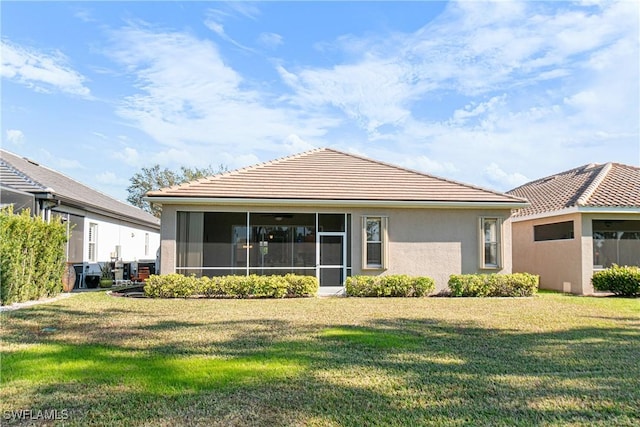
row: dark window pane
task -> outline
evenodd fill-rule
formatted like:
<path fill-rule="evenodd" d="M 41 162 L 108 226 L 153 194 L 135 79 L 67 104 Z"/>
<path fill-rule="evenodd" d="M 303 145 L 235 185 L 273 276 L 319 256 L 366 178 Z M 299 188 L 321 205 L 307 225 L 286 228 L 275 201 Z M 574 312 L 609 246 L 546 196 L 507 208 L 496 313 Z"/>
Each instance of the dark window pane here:
<path fill-rule="evenodd" d="M 542 241 L 555 240 L 570 239 L 574 238 L 574 221 L 567 221 L 565 222 L 561 222 L 534 226 L 534 241 Z"/>
<path fill-rule="evenodd" d="M 497 266 L 498 262 L 497 243 L 485 243 L 485 265 L 493 266 Z"/>
<path fill-rule="evenodd" d="M 318 219 L 319 231 L 324 232 L 340 232 L 345 231 L 345 214 L 319 214 Z"/>
<path fill-rule="evenodd" d="M 367 243 L 367 265 L 374 266 L 378 266 L 382 265 L 382 243 Z"/>
<path fill-rule="evenodd" d="M 320 268 L 320 285 L 324 287 L 325 286 L 342 286 L 344 282 L 343 273 L 343 268 Z"/>

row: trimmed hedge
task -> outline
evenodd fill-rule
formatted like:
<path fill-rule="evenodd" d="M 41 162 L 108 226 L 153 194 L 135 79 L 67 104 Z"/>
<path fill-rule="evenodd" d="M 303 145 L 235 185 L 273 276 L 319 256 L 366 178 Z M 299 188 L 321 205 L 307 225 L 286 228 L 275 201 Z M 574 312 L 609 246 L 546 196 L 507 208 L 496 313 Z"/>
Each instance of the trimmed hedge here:
<path fill-rule="evenodd" d="M 66 227 L 59 218 L 54 218 L 48 223 L 37 217 L 32 217 L 27 209 L 17 216 L 11 207 L 0 210 L 0 304 L 4 305 L 47 297 L 55 296 L 63 290 L 62 278 L 65 266 L 65 259 Z"/>
<path fill-rule="evenodd" d="M 316 277 L 291 274 L 280 276 L 275 275 L 269 276 L 261 276 L 257 275 L 241 276 L 237 275 L 214 277 L 204 277 L 186 276 L 179 274 L 168 274 L 166 275 L 151 275 L 145 282 L 144 291 L 147 296 L 165 298 L 184 298 L 195 297 L 218 298 L 273 298 L 296 297 L 307 297 L 316 295 L 319 287 Z"/>
<path fill-rule="evenodd" d="M 512 274 L 475 274 L 451 275 L 449 279 L 448 284 L 452 296 L 459 297 L 520 297 L 531 296 L 537 292 L 539 281 L 539 276 L 526 273 L 514 273 Z"/>
<path fill-rule="evenodd" d="M 435 288 L 435 283 L 433 279 L 429 277 L 411 277 L 407 275 L 388 275 L 386 276 L 356 276 L 348 277 L 346 281 L 346 295 L 358 297 L 420 297 L 425 296 L 433 292 Z"/>
<path fill-rule="evenodd" d="M 640 267 L 630 266 L 619 266 L 614 263 L 611 268 L 594 273 L 591 280 L 595 290 L 602 291 L 609 291 L 619 296 L 626 296 L 631 297 L 640 296 Z"/>

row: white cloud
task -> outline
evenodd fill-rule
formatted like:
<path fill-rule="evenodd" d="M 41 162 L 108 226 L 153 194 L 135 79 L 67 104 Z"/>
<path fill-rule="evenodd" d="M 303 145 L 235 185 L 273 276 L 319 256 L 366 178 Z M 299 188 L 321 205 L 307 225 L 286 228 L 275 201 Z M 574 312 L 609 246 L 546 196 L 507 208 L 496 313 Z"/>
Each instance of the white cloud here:
<path fill-rule="evenodd" d="M 203 159 L 214 159 L 228 151 L 231 158 L 256 150 L 281 152 L 280 148 L 288 136 L 294 134 L 309 142 L 326 133 L 326 128 L 339 123 L 335 119 L 308 111 L 296 110 L 271 95 L 256 91 L 248 81 L 224 61 L 214 43 L 185 33 L 160 31 L 144 27 L 126 27 L 113 33 L 113 45 L 110 56 L 136 78 L 137 93 L 125 98 L 116 112 L 166 147 L 162 152 L 167 160 L 180 161 L 188 165 L 195 165 Z"/>
<path fill-rule="evenodd" d="M 496 186 L 503 187 L 508 187 L 509 189 L 517 187 L 531 180 L 519 172 L 507 173 L 495 163 L 492 163 L 484 169 L 484 174 L 487 179 Z"/>
<path fill-rule="evenodd" d="M 205 26 L 220 37 L 222 40 L 226 41 L 243 50 L 255 53 L 255 50 L 239 42 L 226 33 L 223 23 L 224 20 L 229 18 L 230 15 L 237 13 L 249 18 L 254 18 L 253 13 L 252 15 L 254 9 L 250 7 L 248 8 L 241 6 L 234 6 L 232 2 L 227 5 L 232 9 L 232 12 L 226 12 L 216 9 L 209 10 L 208 15 L 204 22 Z"/>
<path fill-rule="evenodd" d="M 270 49 L 274 49 L 283 44 L 283 37 L 279 34 L 268 32 L 264 32 L 259 35 L 257 40 L 259 44 L 265 47 Z"/>
<path fill-rule="evenodd" d="M 297 75 L 282 67 L 278 68 L 283 80 L 297 92 L 292 101 L 301 108 L 318 107 L 325 105 L 338 108 L 368 132 L 375 133 L 376 129 L 385 124 L 398 124 L 410 115 L 407 105 L 416 92 L 420 92 L 419 84 L 415 84 L 410 68 L 402 64 L 386 61 L 369 59 L 360 63 L 336 66 L 330 69 L 303 69 Z"/>
<path fill-rule="evenodd" d="M 130 166 L 139 167 L 143 163 L 141 157 L 136 149 L 132 147 L 124 147 L 123 149 L 119 150 L 113 152 L 113 158 L 125 164 Z"/>
<path fill-rule="evenodd" d="M 311 150 L 317 148 L 314 145 L 304 140 L 296 134 L 290 134 L 285 140 L 285 146 L 287 152 L 293 154 Z"/>
<path fill-rule="evenodd" d="M 98 183 L 110 185 L 126 186 L 130 183 L 126 178 L 118 177 L 114 172 L 106 171 L 95 175 L 95 178 Z"/>
<path fill-rule="evenodd" d="M 44 53 L 32 48 L 21 46 L 4 39 L 1 42 L 2 60 L 1 75 L 5 78 L 20 83 L 37 91 L 44 92 L 58 91 L 87 98 L 90 97 L 90 90 L 84 84 L 86 78 L 68 65 L 68 60 L 65 55 L 58 51 L 51 53 Z"/>
<path fill-rule="evenodd" d="M 40 148 L 39 151 L 40 155 L 37 157 L 41 157 L 43 159 L 42 164 L 51 165 L 50 168 L 57 170 L 67 170 L 74 169 L 78 170 L 86 168 L 86 165 L 84 165 L 77 160 L 54 155 L 50 152 L 44 148 Z"/>
<path fill-rule="evenodd" d="M 74 18 L 75 17 L 86 23 L 91 23 L 96 22 L 96 20 L 93 15 L 93 14 L 89 9 L 79 8 L 78 8 L 74 14 Z"/>
<path fill-rule="evenodd" d="M 8 129 L 6 132 L 6 141 L 14 145 L 22 145 L 24 142 L 25 137 L 24 133 L 20 130 L 14 129 Z"/>
<path fill-rule="evenodd" d="M 424 172 L 435 175 L 444 176 L 450 176 L 459 170 L 457 168 L 453 163 L 447 161 L 443 162 L 432 159 L 424 155 L 421 155 L 416 157 L 410 157 L 399 164 L 410 169 Z"/>
<path fill-rule="evenodd" d="M 367 134 L 367 141 L 351 141 L 357 149 L 413 168 L 445 174 L 459 180 L 506 190 L 530 176 L 536 178 L 585 163 L 639 158 L 638 140 L 640 95 L 638 4 L 634 2 L 604 3 L 596 8 L 567 3 L 515 2 L 463 2 L 450 3 L 442 15 L 413 34 L 398 33 L 374 38 L 342 37 L 334 41 L 350 60 L 327 67 L 279 65 L 280 78 L 295 92 L 291 99 L 296 105 L 316 111 L 340 111 Z M 402 156 L 409 152 L 426 153 L 407 161 Z M 510 164 L 507 173 L 497 165 Z M 382 143 L 394 145 L 382 148 Z"/>
<path fill-rule="evenodd" d="M 294 65 L 281 58 L 272 61 L 289 92 L 277 96 L 267 83 L 250 81 L 223 58 L 215 42 L 188 33 L 160 30 L 149 25 L 127 27 L 113 32 L 111 55 L 135 79 L 137 90 L 118 107 L 118 113 L 163 145 L 147 161 L 169 166 L 177 164 L 200 166 L 223 163 L 232 168 L 257 162 L 256 152 L 267 158 L 327 145 L 462 181 L 505 190 L 527 177 L 535 178 L 584 163 L 612 160 L 621 161 L 632 152 L 637 157 L 639 89 L 637 5 L 630 2 L 605 3 L 596 8 L 564 3 L 516 2 L 462 2 L 449 4 L 442 15 L 415 32 L 386 34 L 372 38 L 350 35 L 317 44 L 347 60 L 326 66 Z M 209 28 L 226 42 L 236 43 L 225 31 L 225 22 L 239 13 L 254 20 L 260 11 L 250 9 L 244 12 L 228 9 L 207 14 Z M 279 35 L 262 34 L 262 43 L 281 43 Z M 622 158 L 610 159 L 611 153 L 621 153 Z"/>

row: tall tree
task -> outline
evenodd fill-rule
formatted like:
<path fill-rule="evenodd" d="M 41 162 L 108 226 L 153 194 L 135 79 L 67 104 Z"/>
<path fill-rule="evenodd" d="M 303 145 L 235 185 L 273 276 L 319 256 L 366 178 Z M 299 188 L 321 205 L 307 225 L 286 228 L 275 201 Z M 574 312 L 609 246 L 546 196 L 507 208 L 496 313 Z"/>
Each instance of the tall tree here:
<path fill-rule="evenodd" d="M 167 168 L 161 168 L 159 164 L 146 168 L 144 167 L 130 178 L 130 184 L 127 189 L 128 194 L 127 201 L 132 204 L 148 212 L 157 217 L 161 216 L 161 207 L 143 200 L 144 196 L 150 191 L 181 184 L 199 179 L 227 171 L 227 167 L 223 165 L 219 165 L 217 170 L 210 166 L 203 168 L 191 168 L 182 166 L 179 171 L 174 171 Z"/>

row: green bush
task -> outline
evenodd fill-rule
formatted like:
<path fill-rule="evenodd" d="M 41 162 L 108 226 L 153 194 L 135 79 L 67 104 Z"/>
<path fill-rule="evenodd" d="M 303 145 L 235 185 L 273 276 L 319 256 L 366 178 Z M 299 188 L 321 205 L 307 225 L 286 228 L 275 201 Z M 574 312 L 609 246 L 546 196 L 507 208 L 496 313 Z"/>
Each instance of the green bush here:
<path fill-rule="evenodd" d="M 65 244 L 67 240 L 66 227 L 59 218 L 55 217 L 48 223 L 37 217 L 31 217 L 28 209 L 17 216 L 10 207 L 0 210 L 0 304 L 4 305 L 58 295 L 63 290 L 62 277 L 65 266 Z"/>
<path fill-rule="evenodd" d="M 287 296 L 296 297 L 309 297 L 317 295 L 319 284 L 317 278 L 314 276 L 307 276 L 292 274 L 288 274 L 284 276 L 287 283 Z"/>
<path fill-rule="evenodd" d="M 241 276 L 234 275 L 230 276 L 196 278 L 195 276 L 186 276 L 179 274 L 170 274 L 166 275 L 152 275 L 147 279 L 144 289 L 146 295 L 151 297 L 172 298 L 204 297 L 209 298 L 273 298 L 313 296 L 318 292 L 318 280 L 314 277 L 289 274 L 282 276 L 261 276 L 257 275 Z"/>
<path fill-rule="evenodd" d="M 448 284 L 452 296 L 461 297 L 521 297 L 530 296 L 536 293 L 539 285 L 539 276 L 526 273 L 514 273 L 512 274 L 475 274 L 451 275 L 449 279 Z"/>
<path fill-rule="evenodd" d="M 420 297 L 425 296 L 432 292 L 435 288 L 435 284 L 432 278 L 426 277 L 412 277 L 405 275 L 390 275 L 386 276 L 356 276 L 348 277 L 346 281 L 346 292 L 347 296 L 363 297 Z"/>
<path fill-rule="evenodd" d="M 630 296 L 628 297 L 640 296 L 640 267 L 630 266 L 619 266 L 614 264 L 611 268 L 594 273 L 591 280 L 595 290 L 602 291 L 609 291 L 619 296 Z"/>

